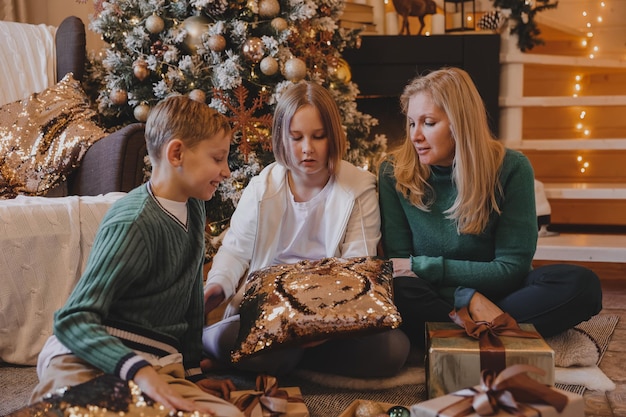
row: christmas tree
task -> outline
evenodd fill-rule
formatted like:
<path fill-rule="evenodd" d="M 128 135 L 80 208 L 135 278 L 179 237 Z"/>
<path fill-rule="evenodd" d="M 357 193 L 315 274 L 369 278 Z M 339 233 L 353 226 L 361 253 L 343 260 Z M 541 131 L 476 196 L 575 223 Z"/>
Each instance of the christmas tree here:
<path fill-rule="evenodd" d="M 282 91 L 292 83 L 304 79 L 314 80 L 328 88 L 338 103 L 349 140 L 348 160 L 356 165 L 371 168 L 385 149 L 385 137 L 370 137 L 370 128 L 378 123 L 376 119 L 357 110 L 356 99 L 359 89 L 352 81 L 349 67 L 340 54 L 346 48 L 358 47 L 359 38 L 358 31 L 339 28 L 338 21 L 345 5 L 344 0 L 230 0 L 94 0 L 95 12 L 91 19 L 90 29 L 101 35 L 107 46 L 102 57 L 91 60 L 90 86 L 105 124 L 115 126 L 146 120 L 150 107 L 170 94 L 185 94 L 214 108 L 229 117 L 234 129 L 234 139 L 229 160 L 232 176 L 220 186 L 214 198 L 207 204 L 209 236 L 207 258 L 211 257 L 219 243 L 219 236 L 225 230 L 242 191 L 251 177 L 273 160 L 270 143 L 271 124 L 274 106 Z"/>

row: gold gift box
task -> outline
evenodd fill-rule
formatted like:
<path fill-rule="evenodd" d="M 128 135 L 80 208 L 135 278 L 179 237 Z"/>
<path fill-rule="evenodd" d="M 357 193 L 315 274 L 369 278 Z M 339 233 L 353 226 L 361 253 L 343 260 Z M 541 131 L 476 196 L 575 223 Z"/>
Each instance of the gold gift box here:
<path fill-rule="evenodd" d="M 525 404 L 521 404 L 520 408 L 523 412 L 524 417 L 585 417 L 583 397 L 577 394 L 553 388 L 552 389 L 568 396 L 568 402 L 564 409 L 559 413 L 556 409 L 549 405 L 533 403 Z M 423 402 L 415 404 L 410 407 L 411 417 L 453 417 L 442 411 L 447 407 L 463 399 L 464 398 L 453 394 L 449 394 L 444 396 L 436 398 Z M 513 414 L 500 410 L 494 414 L 489 417 L 511 417 Z M 464 414 L 464 417 L 479 417 L 478 413 L 472 412 L 469 414 Z"/>
<path fill-rule="evenodd" d="M 305 404 L 302 399 L 303 398 L 299 387 L 290 387 L 282 388 L 281 386 L 280 390 L 286 391 L 290 399 L 295 398 L 301 401 L 288 401 L 287 412 L 279 415 L 282 417 L 310 417 L 310 414 Z M 253 393 L 258 393 L 258 391 L 252 390 L 242 390 L 238 391 L 232 391 L 230 394 L 230 402 L 233 403 L 241 396 Z M 270 416 L 271 412 L 258 404 L 255 408 L 251 415 L 254 416 L 260 415 L 264 416 Z M 261 410 L 256 410 L 257 408 Z"/>
<path fill-rule="evenodd" d="M 427 322 L 426 327 L 426 360 L 425 367 L 428 398 L 439 397 L 464 388 L 474 386 L 480 383 L 481 369 L 479 344 L 478 340 L 468 336 L 450 337 L 430 337 L 431 331 L 461 329 L 458 325 L 451 323 Z M 554 367 L 554 352 L 543 338 L 529 338 L 505 336 L 499 336 L 505 347 L 506 367 L 516 364 L 524 364 L 533 365 L 545 371 L 545 375 L 529 375 L 534 379 L 548 386 L 554 385 L 555 372 Z M 535 331 L 533 324 L 519 324 L 521 329 L 527 331 Z"/>

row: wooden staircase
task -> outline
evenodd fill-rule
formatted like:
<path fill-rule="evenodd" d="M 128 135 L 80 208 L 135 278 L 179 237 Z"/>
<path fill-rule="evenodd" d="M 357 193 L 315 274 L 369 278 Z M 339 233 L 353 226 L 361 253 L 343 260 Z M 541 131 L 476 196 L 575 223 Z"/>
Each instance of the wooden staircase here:
<path fill-rule="evenodd" d="M 515 44 L 516 40 L 505 31 L 502 36 L 500 60 L 501 68 L 500 99 L 500 137 L 507 146 L 522 151 L 532 163 L 536 178 L 544 183 L 544 188 L 552 209 L 550 228 L 559 232 L 558 236 L 539 237 L 535 265 L 558 262 L 580 263 L 591 268 L 600 275 L 626 277 L 626 61 L 606 59 L 593 59 L 583 56 L 578 43 L 571 41 L 568 48 L 562 42 L 557 46 L 536 47 L 532 53 L 521 53 Z"/>

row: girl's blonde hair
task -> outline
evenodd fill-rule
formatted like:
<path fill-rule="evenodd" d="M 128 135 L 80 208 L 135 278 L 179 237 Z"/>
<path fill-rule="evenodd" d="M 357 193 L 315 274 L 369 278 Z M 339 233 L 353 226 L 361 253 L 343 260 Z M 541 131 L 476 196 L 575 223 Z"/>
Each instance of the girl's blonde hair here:
<path fill-rule="evenodd" d="M 501 213 L 497 201 L 501 188 L 499 181 L 499 173 L 505 153 L 504 146 L 494 138 L 489 128 L 484 103 L 469 74 L 463 70 L 451 67 L 437 70 L 415 78 L 406 86 L 400 99 L 402 111 L 406 115 L 410 98 L 418 94 L 428 94 L 436 105 L 445 112 L 450 122 L 451 135 L 455 145 L 455 153 L 452 168 L 452 180 L 457 190 L 457 196 L 452 206 L 445 211 L 447 218 L 454 220 L 459 233 L 468 234 L 479 234 L 484 230 L 493 211 Z M 390 153 L 394 161 L 394 174 L 397 181 L 397 189 L 414 205 L 426 212 L 436 197 L 427 182 L 430 175 L 430 167 L 420 163 L 416 150 L 408 134 L 408 118 L 407 121 L 407 135 L 402 145 Z"/>
<path fill-rule="evenodd" d="M 302 81 L 290 87 L 283 93 L 278 102 L 274 113 L 272 133 L 272 141 L 273 151 L 276 161 L 290 169 L 294 167 L 290 150 L 290 124 L 295 113 L 303 106 L 310 105 L 316 108 L 320 114 L 329 144 L 328 170 L 331 175 L 335 173 L 339 166 L 339 162 L 343 159 L 347 148 L 346 136 L 342 123 L 342 119 L 337 104 L 327 89 L 313 81 Z"/>

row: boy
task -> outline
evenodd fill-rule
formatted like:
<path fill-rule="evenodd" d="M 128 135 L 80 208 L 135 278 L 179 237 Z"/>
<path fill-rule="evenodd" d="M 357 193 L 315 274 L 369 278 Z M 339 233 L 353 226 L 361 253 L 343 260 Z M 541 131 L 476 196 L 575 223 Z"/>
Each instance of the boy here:
<path fill-rule="evenodd" d="M 200 369 L 203 310 L 202 268 L 204 252 L 205 201 L 212 197 L 220 181 L 230 176 L 227 160 L 232 132 L 226 118 L 207 106 L 183 96 L 172 96 L 157 104 L 147 118 L 145 134 L 152 170 L 150 181 L 130 192 L 111 207 L 101 223 L 84 273 L 64 306 L 55 314 L 54 333 L 43 348 L 38 361 L 39 384 L 32 393 L 31 402 L 58 388 L 80 384 L 105 373 L 116 375 L 125 380 L 132 380 L 151 398 L 171 410 L 196 411 L 225 416 L 243 416 L 234 406 L 218 397 L 228 398 L 233 382 L 206 379 Z"/>

